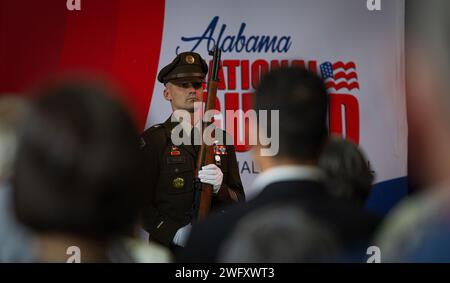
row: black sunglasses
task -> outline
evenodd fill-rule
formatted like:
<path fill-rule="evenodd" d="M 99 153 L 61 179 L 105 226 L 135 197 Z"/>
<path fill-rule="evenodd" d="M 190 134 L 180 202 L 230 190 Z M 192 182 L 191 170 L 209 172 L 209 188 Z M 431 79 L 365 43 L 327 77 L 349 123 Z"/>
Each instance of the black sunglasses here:
<path fill-rule="evenodd" d="M 197 90 L 201 88 L 202 88 L 203 82 L 199 81 L 200 82 L 189 82 L 173 83 L 178 86 L 186 89 L 191 87 L 191 86 L 195 89 Z"/>

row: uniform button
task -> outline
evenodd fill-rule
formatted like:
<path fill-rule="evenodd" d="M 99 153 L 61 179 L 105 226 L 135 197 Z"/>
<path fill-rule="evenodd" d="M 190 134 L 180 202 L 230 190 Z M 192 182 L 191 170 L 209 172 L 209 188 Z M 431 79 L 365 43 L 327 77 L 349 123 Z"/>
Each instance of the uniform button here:
<path fill-rule="evenodd" d="M 177 169 L 176 167 L 174 170 L 175 173 L 178 173 L 179 171 L 178 167 Z"/>

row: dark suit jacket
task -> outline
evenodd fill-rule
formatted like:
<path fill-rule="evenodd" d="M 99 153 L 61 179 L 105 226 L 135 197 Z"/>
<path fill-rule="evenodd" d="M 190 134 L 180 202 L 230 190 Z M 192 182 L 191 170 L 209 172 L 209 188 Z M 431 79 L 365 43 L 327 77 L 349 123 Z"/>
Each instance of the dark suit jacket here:
<path fill-rule="evenodd" d="M 239 220 L 250 212 L 275 204 L 291 204 L 296 205 L 315 219 L 325 224 L 327 228 L 331 229 L 344 245 L 360 248 L 361 256 L 365 256 L 366 250 L 380 219 L 351 204 L 335 199 L 328 194 L 322 184 L 314 181 L 287 181 L 269 184 L 256 198 L 246 203 L 238 204 L 224 213 L 212 215 L 203 221 L 194 226 L 185 249 L 178 255 L 177 262 L 218 262 L 218 253 L 223 243 L 230 236 Z"/>
<path fill-rule="evenodd" d="M 150 233 L 150 239 L 169 247 L 177 230 L 191 222 L 194 194 L 193 185 L 197 152 L 195 147 L 191 145 L 181 145 L 175 148 L 171 140 L 171 131 L 179 123 L 171 122 L 170 117 L 165 123 L 155 125 L 144 132 L 141 137 L 141 147 L 145 158 L 148 188 L 148 196 L 142 218 L 144 229 Z M 212 198 L 212 209 L 222 208 L 231 203 L 245 200 L 244 193 L 239 173 L 234 147 L 227 144 L 225 154 L 221 156 L 220 164 L 217 164 L 223 173 L 223 182 L 218 194 Z"/>

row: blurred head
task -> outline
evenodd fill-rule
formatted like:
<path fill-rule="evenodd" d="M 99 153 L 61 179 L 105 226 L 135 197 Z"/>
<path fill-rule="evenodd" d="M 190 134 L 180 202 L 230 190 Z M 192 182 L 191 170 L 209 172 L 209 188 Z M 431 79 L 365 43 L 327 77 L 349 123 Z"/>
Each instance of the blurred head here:
<path fill-rule="evenodd" d="M 233 233 L 223 246 L 221 250 L 221 261 L 233 263 L 275 263 L 315 262 L 323 260 L 329 260 L 334 256 L 338 250 L 338 242 L 330 231 L 322 224 L 316 221 L 307 214 L 297 207 L 288 205 L 286 206 L 277 205 L 268 207 L 256 211 L 243 218 L 236 227 Z"/>
<path fill-rule="evenodd" d="M 17 96 L 2 96 L 0 99 L 0 183 L 10 178 L 12 171 L 13 164 L 15 159 L 17 144 L 17 132 L 20 122 L 20 120 L 23 116 L 26 110 L 26 101 Z"/>
<path fill-rule="evenodd" d="M 321 78 L 315 74 L 307 70 L 294 67 L 289 68 L 280 68 L 270 72 L 263 77 L 256 91 L 255 105 L 256 111 L 267 110 L 279 110 L 279 152 L 273 158 L 256 156 L 263 168 L 265 163 L 273 162 L 284 163 L 311 163 L 316 164 L 318 157 L 327 138 L 327 125 L 326 121 L 328 102 L 328 98 L 325 86 Z M 268 134 L 272 131 L 270 121 L 268 124 Z"/>
<path fill-rule="evenodd" d="M 408 20 L 407 62 L 406 61 L 408 115 L 410 150 L 411 163 L 413 171 L 411 175 L 421 175 L 417 178 L 426 183 L 435 183 L 442 182 L 448 179 L 450 167 L 450 113 L 450 95 L 449 91 L 450 83 L 449 77 L 450 73 L 450 19 L 447 14 L 450 9 L 450 2 L 443 0 L 433 0 L 429 1 L 411 1 Z"/>
<path fill-rule="evenodd" d="M 48 85 L 36 91 L 36 98 L 32 103 L 28 114 L 22 127 L 14 180 L 15 190 L 15 207 L 19 219 L 39 233 L 64 233 L 103 238 L 127 232 L 135 222 L 143 198 L 142 191 L 142 166 L 138 142 L 138 134 L 131 119 L 120 103 L 112 97 L 115 92 L 101 85 L 83 81 L 69 80 Z"/>
<path fill-rule="evenodd" d="M 328 142 L 323 151 L 319 160 L 319 165 L 326 175 L 326 181 L 329 191 L 334 195 L 340 198 L 359 204 L 363 206 L 366 202 L 371 190 L 373 180 L 373 176 L 370 171 L 367 161 L 362 153 L 357 146 L 347 140 L 338 138 L 332 138 Z"/>

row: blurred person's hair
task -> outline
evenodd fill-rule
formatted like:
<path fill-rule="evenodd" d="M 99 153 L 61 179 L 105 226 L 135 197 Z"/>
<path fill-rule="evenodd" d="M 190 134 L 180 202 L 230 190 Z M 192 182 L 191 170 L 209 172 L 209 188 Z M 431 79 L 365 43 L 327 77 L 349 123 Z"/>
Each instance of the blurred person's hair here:
<path fill-rule="evenodd" d="M 299 208 L 292 205 L 273 205 L 257 210 L 246 216 L 240 221 L 230 236 L 221 248 L 220 255 L 220 261 L 230 263 L 280 263 L 313 262 L 330 261 L 336 256 L 339 249 L 338 240 L 330 230 Z"/>
<path fill-rule="evenodd" d="M 277 157 L 282 158 L 288 158 L 298 160 L 306 160 L 317 159 L 326 139 L 328 132 L 326 119 L 327 115 L 328 99 L 327 91 L 322 79 L 314 73 L 304 69 L 296 67 L 282 67 L 268 73 L 262 78 L 261 82 L 256 91 L 255 104 L 256 110 L 279 110 L 279 151 Z M 270 121 L 267 126 L 268 133 L 272 132 Z M 272 117 L 269 112 L 268 117 Z"/>
<path fill-rule="evenodd" d="M 450 72 L 450 19 L 449 15 L 450 7 L 450 1 L 444 0 L 430 0 L 426 1 L 412 0 L 408 1 L 407 20 L 408 27 L 407 42 L 407 47 L 411 46 L 426 55 L 426 59 L 437 69 L 433 74 L 443 83 L 443 87 L 450 88 L 449 78 Z M 448 103 L 444 105 L 447 109 L 450 104 L 450 96 L 445 92 L 441 94 Z M 416 60 L 412 56 L 409 60 Z"/>
<path fill-rule="evenodd" d="M 143 168 L 138 142 L 138 133 L 132 120 L 121 104 L 113 97 L 117 92 L 101 84 L 79 79 L 66 79 L 47 85 L 34 92 L 35 98 L 31 103 L 29 112 L 22 126 L 13 181 L 16 214 L 20 220 L 38 232 L 54 232 L 101 238 L 129 232 L 135 224 L 138 213 L 141 208 L 143 196 Z"/>
<path fill-rule="evenodd" d="M 356 203 L 362 206 L 366 203 L 372 187 L 372 183 L 374 178 L 370 171 L 366 158 L 356 145 L 349 141 L 344 139 L 333 137 L 327 143 L 319 159 L 319 167 L 323 170 L 326 175 L 325 181 L 328 189 L 331 194 L 342 199 Z"/>
<path fill-rule="evenodd" d="M 20 122 L 20 120 L 23 116 L 26 110 L 26 100 L 18 96 L 8 95 L 3 95 L 0 99 L 0 183 L 11 177 L 12 169 L 15 158 L 18 139 L 17 136 L 17 132 Z"/>

